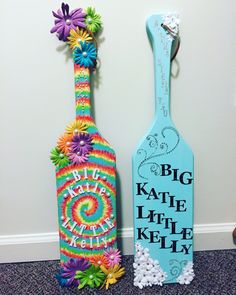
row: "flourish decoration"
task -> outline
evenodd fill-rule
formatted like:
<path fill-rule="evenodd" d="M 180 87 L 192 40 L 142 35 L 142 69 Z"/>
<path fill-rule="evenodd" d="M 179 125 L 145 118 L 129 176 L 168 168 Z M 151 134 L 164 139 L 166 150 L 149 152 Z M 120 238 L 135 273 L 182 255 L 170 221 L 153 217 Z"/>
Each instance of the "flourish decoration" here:
<path fill-rule="evenodd" d="M 136 152 L 143 158 L 140 163 L 138 167 L 138 174 L 141 178 L 145 179 L 149 179 L 145 176 L 144 176 L 141 170 L 144 166 L 148 166 L 151 173 L 157 176 L 160 174 L 160 167 L 158 163 L 157 161 L 156 163 L 157 158 L 171 153 L 175 150 L 179 143 L 180 139 L 179 135 L 176 129 L 172 127 L 164 127 L 161 132 L 161 134 L 160 139 L 158 135 L 158 134 L 151 135 L 147 136 L 146 141 L 146 145 L 148 145 L 149 146 L 148 153 L 146 149 L 140 149 Z M 169 143 L 170 139 L 172 139 L 172 143 L 171 144 Z"/>

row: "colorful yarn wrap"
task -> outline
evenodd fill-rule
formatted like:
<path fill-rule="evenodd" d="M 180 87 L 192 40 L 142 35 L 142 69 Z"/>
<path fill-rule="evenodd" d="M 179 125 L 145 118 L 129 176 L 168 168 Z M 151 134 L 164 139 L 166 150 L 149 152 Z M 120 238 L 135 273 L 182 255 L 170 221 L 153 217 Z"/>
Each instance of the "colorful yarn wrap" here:
<path fill-rule="evenodd" d="M 66 40 L 73 50 L 76 106 L 76 119 L 66 127 L 65 133 L 59 138 L 57 146 L 51 153 L 51 159 L 56 166 L 56 173 L 60 242 L 60 253 L 61 267 L 68 267 L 68 263 L 74 265 L 81 265 L 80 259 L 85 259 L 92 265 L 94 261 L 106 261 L 106 266 L 116 266 L 107 260 L 111 251 L 115 251 L 118 263 L 121 260 L 117 248 L 116 196 L 116 159 L 114 151 L 110 145 L 100 134 L 91 115 L 90 92 L 90 80 L 91 72 L 96 66 L 97 48 L 93 33 L 99 26 L 100 19 L 93 8 L 88 9 L 89 19 L 81 9 L 77 11 L 85 22 L 82 27 L 72 28 L 69 35 L 63 35 L 62 26 L 73 23 L 71 18 L 68 22 L 68 17 L 73 15 L 73 11 L 69 14 L 69 6 L 63 3 L 62 10 L 53 14 L 60 16 L 61 27 L 56 21 L 52 32 L 57 31 L 60 40 Z M 85 24 L 90 24 L 93 16 L 95 20 L 92 33 Z M 62 285 L 68 285 L 68 277 L 66 283 L 62 273 L 59 281 Z M 117 275 L 121 275 L 124 271 L 120 268 Z M 108 278 L 104 283 L 109 285 Z M 83 279 L 83 275 L 77 277 Z M 76 277 L 73 277 L 73 285 Z"/>

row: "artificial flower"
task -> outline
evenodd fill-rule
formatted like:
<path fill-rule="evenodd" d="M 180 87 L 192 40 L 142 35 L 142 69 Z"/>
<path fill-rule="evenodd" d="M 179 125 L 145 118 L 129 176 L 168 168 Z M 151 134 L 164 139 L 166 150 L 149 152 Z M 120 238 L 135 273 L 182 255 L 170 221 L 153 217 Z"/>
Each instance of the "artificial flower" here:
<path fill-rule="evenodd" d="M 57 145 L 60 150 L 65 154 L 67 154 L 70 150 L 71 143 L 72 139 L 72 135 L 65 134 L 61 136 L 58 140 Z"/>
<path fill-rule="evenodd" d="M 87 133 L 79 133 L 79 135 L 75 135 L 72 140 L 71 145 L 71 151 L 74 153 L 78 153 L 79 151 L 79 155 L 85 155 L 89 153 L 93 148 L 92 147 L 92 137 Z"/>
<path fill-rule="evenodd" d="M 55 279 L 56 278 L 58 282 L 61 287 L 66 287 L 75 286 L 77 287 L 79 283 L 78 284 L 78 280 L 74 280 L 72 283 L 69 279 L 64 278 L 61 276 L 61 272 L 59 272 L 59 273 L 55 275 Z"/>
<path fill-rule="evenodd" d="M 166 14 L 162 16 L 163 20 L 163 25 L 167 27 L 174 36 L 178 35 L 179 31 L 179 27 L 180 19 L 178 14 L 174 14 L 170 13 L 171 14 Z M 168 33 L 168 30 L 167 31 Z"/>
<path fill-rule="evenodd" d="M 61 40 L 66 41 L 71 29 L 76 29 L 77 26 L 85 28 L 86 26 L 85 22 L 85 18 L 86 14 L 83 12 L 81 8 L 76 9 L 69 12 L 69 5 L 64 3 L 62 3 L 61 10 L 59 8 L 57 12 L 52 12 L 55 18 L 56 18 L 54 27 L 52 28 L 50 32 L 52 33 L 57 32 L 59 40 Z"/>
<path fill-rule="evenodd" d="M 97 55 L 97 52 L 95 47 L 93 43 L 83 42 L 81 42 L 81 48 L 79 47 L 76 48 L 73 53 L 74 55 L 74 59 L 75 63 L 85 67 L 88 68 L 94 67 Z"/>
<path fill-rule="evenodd" d="M 192 280 L 193 280 L 195 275 L 193 269 L 193 264 L 190 260 L 185 266 L 182 271 L 182 274 L 181 275 L 177 277 L 176 281 L 180 284 L 190 284 Z"/>
<path fill-rule="evenodd" d="M 109 264 L 107 258 L 103 255 L 102 255 L 98 254 L 100 255 L 95 255 L 90 258 L 91 265 L 92 263 L 95 266 L 103 266 L 107 268 L 109 268 Z"/>
<path fill-rule="evenodd" d="M 69 164 L 69 160 L 67 156 L 63 153 L 62 152 L 59 148 L 55 147 L 57 148 L 54 148 L 51 152 L 51 154 L 50 158 L 54 164 L 59 166 L 60 167 L 67 166 L 65 165 Z"/>
<path fill-rule="evenodd" d="M 76 135 L 80 133 L 81 132 L 85 132 L 87 128 L 87 125 L 81 121 L 79 120 L 75 120 L 66 127 L 66 133 L 70 135 Z"/>
<path fill-rule="evenodd" d="M 83 258 L 79 259 L 71 259 L 65 263 L 64 264 L 60 271 L 60 272 L 56 277 L 59 282 L 61 286 L 75 286 L 77 287 L 80 283 L 79 279 L 76 279 L 75 276 L 76 272 L 79 271 L 84 271 L 89 268 L 90 264 L 89 261 L 88 261 Z"/>
<path fill-rule="evenodd" d="M 112 248 L 104 252 L 104 255 L 107 259 L 109 263 L 110 268 L 111 267 L 115 267 L 114 266 L 120 263 L 121 259 L 121 255 L 119 250 L 117 249 L 112 249 Z"/>
<path fill-rule="evenodd" d="M 144 287 L 155 285 L 159 285 L 161 286 L 166 279 L 167 278 L 167 274 L 162 270 L 158 261 L 151 258 L 148 248 L 143 248 L 140 243 L 136 243 L 135 247 L 136 249 L 135 257 L 133 265 L 134 269 L 134 286 L 138 286 L 141 290 Z"/>
<path fill-rule="evenodd" d="M 97 31 L 101 29 L 102 24 L 101 17 L 100 15 L 96 13 L 95 9 L 91 7 L 88 7 L 86 10 L 86 17 L 85 22 L 87 26 L 87 27 L 92 33 L 96 33 Z"/>
<path fill-rule="evenodd" d="M 80 152 L 75 153 L 71 152 L 70 154 L 69 152 L 69 158 L 72 163 L 72 164 L 76 165 L 77 164 L 86 163 L 84 162 L 88 161 L 88 155 L 81 155 Z"/>
<path fill-rule="evenodd" d="M 102 284 L 105 278 L 105 275 L 100 268 L 93 265 L 91 265 L 87 270 L 83 271 L 77 271 L 75 277 L 75 278 L 80 280 L 80 285 L 79 283 L 78 289 L 81 289 L 86 285 L 90 286 L 91 288 L 98 287 Z"/>
<path fill-rule="evenodd" d="M 126 270 L 119 265 L 117 264 L 113 267 L 115 268 L 107 268 L 103 266 L 100 267 L 102 271 L 106 274 L 106 278 L 103 285 L 107 290 L 109 287 L 109 285 L 114 284 L 118 281 L 118 279 L 124 275 L 125 271 Z"/>
<path fill-rule="evenodd" d="M 74 30 L 73 28 L 70 32 L 70 36 L 68 38 L 68 43 L 72 49 L 75 49 L 77 47 L 81 47 L 80 41 L 81 42 L 83 42 L 88 41 L 88 42 L 93 40 L 92 36 L 88 34 L 89 33 L 85 30 L 83 29 L 79 29 L 78 27 Z"/>

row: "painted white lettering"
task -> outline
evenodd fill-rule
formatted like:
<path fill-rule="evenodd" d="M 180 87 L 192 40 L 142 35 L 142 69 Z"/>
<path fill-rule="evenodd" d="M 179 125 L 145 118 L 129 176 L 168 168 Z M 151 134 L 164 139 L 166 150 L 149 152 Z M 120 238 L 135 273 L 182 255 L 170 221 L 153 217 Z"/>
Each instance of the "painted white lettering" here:
<path fill-rule="evenodd" d="M 78 172 L 77 170 L 73 170 L 72 173 L 74 177 L 75 181 L 79 181 L 81 178 L 81 177 Z"/>
<path fill-rule="evenodd" d="M 104 220 L 109 227 L 109 228 L 113 228 L 114 226 L 113 222 L 112 221 L 111 222 L 109 218 L 105 218 Z"/>
<path fill-rule="evenodd" d="M 99 174 L 97 174 L 101 171 L 100 170 L 96 168 L 93 170 L 92 177 L 94 180 L 98 180 L 99 178 Z"/>

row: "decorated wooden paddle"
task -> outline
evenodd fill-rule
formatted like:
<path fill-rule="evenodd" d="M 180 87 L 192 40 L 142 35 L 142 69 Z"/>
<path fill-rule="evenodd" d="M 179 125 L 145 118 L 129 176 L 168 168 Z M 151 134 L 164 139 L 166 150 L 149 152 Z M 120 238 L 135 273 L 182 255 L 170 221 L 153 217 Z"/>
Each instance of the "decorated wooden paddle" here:
<path fill-rule="evenodd" d="M 134 271 L 135 275 L 134 285 L 142 288 L 146 286 L 159 285 L 166 283 L 190 284 L 194 276 L 192 259 L 193 255 L 193 153 L 175 127 L 170 116 L 170 84 L 171 60 L 179 44 L 178 31 L 178 16 L 169 14 L 167 15 L 153 15 L 147 21 L 147 31 L 153 47 L 154 56 L 156 112 L 154 122 L 147 134 L 138 146 L 133 156 L 133 191 L 134 213 L 134 230 L 135 252 Z"/>
<path fill-rule="evenodd" d="M 120 267 L 121 255 L 117 248 L 116 194 L 116 160 L 114 150 L 106 140 L 100 134 L 91 115 L 90 90 L 90 79 L 91 73 L 96 67 L 97 50 L 96 41 L 94 35 L 101 27 L 101 18 L 92 7 L 83 12 L 81 8 L 69 12 L 69 6 L 63 3 L 61 9 L 53 13 L 56 19 L 55 24 L 51 32 L 57 32 L 59 39 L 67 42 L 73 51 L 76 109 L 76 119 L 67 126 L 63 135 L 58 139 L 57 146 L 51 151 L 51 159 L 56 166 L 56 173 L 58 208 L 60 240 L 60 249 L 61 271 L 57 277 L 61 285 L 76 285 L 79 289 L 88 284 L 91 288 L 102 286 L 108 288 L 110 284 L 114 284 L 120 276 L 124 274 L 124 269 Z"/>

